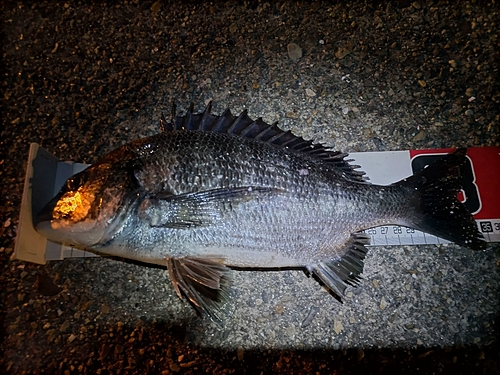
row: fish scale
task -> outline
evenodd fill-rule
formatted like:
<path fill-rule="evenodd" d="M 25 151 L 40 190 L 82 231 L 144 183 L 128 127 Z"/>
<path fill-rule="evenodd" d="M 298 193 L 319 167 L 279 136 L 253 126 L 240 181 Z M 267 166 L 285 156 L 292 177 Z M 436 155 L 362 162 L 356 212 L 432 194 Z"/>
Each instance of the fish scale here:
<path fill-rule="evenodd" d="M 70 179 L 60 193 L 44 209 L 38 218 L 37 230 L 51 239 L 73 244 L 95 252 L 166 266 L 177 293 L 188 298 L 193 305 L 216 319 L 220 300 L 227 296 L 228 267 L 245 268 L 301 268 L 315 275 L 334 295 L 342 296 L 347 286 L 358 284 L 369 239 L 362 230 L 385 224 L 402 225 L 426 231 L 474 249 L 484 248 L 485 244 L 469 212 L 457 199 L 456 194 L 460 188 L 460 169 L 465 161 L 465 149 L 460 149 L 444 157 L 417 174 L 392 185 L 382 186 L 367 183 L 361 172 L 344 158 L 348 155 L 305 140 L 262 121 L 250 119 L 245 111 L 235 118 L 228 110 L 221 116 L 212 115 L 209 105 L 203 113 L 195 114 L 191 109 L 186 116 L 175 116 L 171 124 L 162 118 L 162 133 L 126 144 L 106 155 L 95 164 Z M 86 204 L 78 205 L 78 198 Z"/>
<path fill-rule="evenodd" d="M 304 228 L 308 231 L 314 229 L 309 226 L 311 220 L 305 212 L 313 213 L 312 218 L 321 223 L 328 223 L 331 215 L 331 209 L 325 209 L 333 197 L 333 188 L 327 179 L 328 174 L 340 174 L 333 166 L 331 171 L 321 165 L 315 165 L 314 160 L 307 162 L 292 154 L 287 154 L 286 162 L 281 162 L 279 166 L 274 162 L 276 150 L 272 148 L 255 151 L 262 145 L 242 144 L 240 140 L 220 134 L 189 134 L 188 138 L 184 132 L 170 134 L 162 146 L 174 154 L 186 156 L 176 158 L 177 164 L 170 179 L 165 180 L 166 189 L 174 194 L 179 194 L 198 191 L 199 187 L 193 182 L 196 176 L 219 174 L 223 177 L 214 182 L 209 178 L 203 186 L 206 189 L 211 189 L 244 186 L 269 187 L 284 190 L 277 195 L 285 195 L 275 205 L 293 208 L 292 212 L 281 210 L 282 216 L 288 219 L 293 212 L 293 217 L 297 218 L 294 223 L 288 222 L 280 223 L 278 219 L 257 230 L 258 237 L 265 238 L 268 245 L 278 246 L 270 241 L 278 237 L 275 233 L 281 233 L 286 239 L 289 232 L 295 232 Z M 221 235 L 216 235 L 216 228 L 212 226 L 208 228 L 213 237 L 225 237 L 251 221 L 255 227 L 255 220 L 263 221 L 267 218 L 273 217 L 273 210 L 262 211 L 266 206 L 257 201 L 252 206 L 242 205 L 241 212 L 248 213 L 251 217 L 232 220 L 237 224 L 231 231 L 224 227 Z M 211 144 L 211 138 L 220 138 L 214 144 L 223 145 L 219 147 L 210 147 L 206 151 L 201 144 L 208 138 Z M 324 212 L 322 217 L 311 208 L 317 207 L 320 196 L 327 196 L 327 201 L 319 205 Z M 182 240 L 173 241 L 169 248 L 192 242 L 183 236 Z M 237 154 L 248 155 L 244 145 L 255 152 L 252 159 L 244 159 Z M 221 160 L 226 167 L 222 168 L 214 161 L 226 158 L 231 161 Z M 299 175 L 302 168 L 310 171 L 307 176 Z M 289 250 L 296 247 L 295 242 L 285 245 Z M 294 205 L 285 205 L 286 201 L 295 198 Z M 266 236 L 265 230 L 272 229 L 272 235 Z M 244 266 L 232 260 L 231 265 Z M 190 157 L 195 152 L 199 153 L 196 158 Z M 273 169 L 272 175 L 268 170 L 270 164 Z M 342 190 L 337 195 L 341 201 Z M 170 143 L 175 145 L 175 148 L 168 147 Z M 296 171 L 295 175 L 291 175 L 290 170 Z M 169 238 L 175 238 L 175 233 L 173 233 Z M 301 265 L 296 261 L 291 265 Z M 251 166 L 248 160 L 254 161 Z M 221 238 L 217 242 L 222 245 Z M 178 136 L 184 140 L 177 140 Z M 250 168 L 252 173 L 247 173 Z M 150 163 L 156 165 L 162 163 Z M 223 158 L 218 157 L 225 154 Z M 187 248 L 191 246 L 182 245 Z M 333 241 L 331 237 L 327 239 Z"/>

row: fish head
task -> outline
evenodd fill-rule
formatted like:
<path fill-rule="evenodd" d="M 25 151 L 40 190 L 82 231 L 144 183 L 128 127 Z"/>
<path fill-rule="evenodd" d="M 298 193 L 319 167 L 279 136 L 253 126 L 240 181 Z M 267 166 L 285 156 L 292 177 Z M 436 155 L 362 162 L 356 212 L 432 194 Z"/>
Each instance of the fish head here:
<path fill-rule="evenodd" d="M 35 229 L 41 234 L 53 241 L 75 245 L 87 248 L 106 243 L 119 231 L 127 217 L 128 209 L 137 199 L 137 185 L 127 168 L 117 168 L 117 163 L 110 163 L 105 161 L 94 165 L 68 179 L 60 191 L 42 210 L 35 219 Z"/>

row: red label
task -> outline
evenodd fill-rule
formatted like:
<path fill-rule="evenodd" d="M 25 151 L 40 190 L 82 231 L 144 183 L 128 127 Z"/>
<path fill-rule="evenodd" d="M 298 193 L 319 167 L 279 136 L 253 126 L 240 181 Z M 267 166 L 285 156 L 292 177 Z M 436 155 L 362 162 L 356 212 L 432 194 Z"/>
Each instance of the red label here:
<path fill-rule="evenodd" d="M 500 147 L 478 147 L 478 148 L 467 148 L 468 165 L 464 174 L 464 188 L 459 195 L 459 199 L 465 203 L 473 214 L 476 220 L 489 219 L 500 219 Z M 410 157 L 412 161 L 416 160 L 418 155 L 439 156 L 453 151 L 453 149 L 433 149 L 431 150 L 410 150 Z"/>

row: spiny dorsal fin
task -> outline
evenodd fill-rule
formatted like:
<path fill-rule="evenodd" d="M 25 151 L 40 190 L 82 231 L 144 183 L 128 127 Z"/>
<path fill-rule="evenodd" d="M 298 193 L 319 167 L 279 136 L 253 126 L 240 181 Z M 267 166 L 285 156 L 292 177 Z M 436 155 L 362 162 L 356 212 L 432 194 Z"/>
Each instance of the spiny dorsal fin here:
<path fill-rule="evenodd" d="M 320 144 L 314 144 L 311 140 L 307 141 L 301 137 L 296 136 L 289 131 L 285 131 L 279 128 L 276 123 L 268 124 L 260 118 L 254 120 L 249 117 L 246 109 L 241 112 L 239 116 L 234 116 L 229 109 L 226 109 L 222 115 L 218 116 L 211 113 L 212 105 L 210 101 L 202 113 L 194 113 L 194 106 L 192 102 L 185 116 L 178 116 L 175 112 L 175 105 L 173 106 L 172 119 L 171 123 L 164 123 L 164 117 L 160 123 L 163 131 L 184 130 L 196 130 L 219 133 L 225 133 L 237 135 L 241 137 L 254 139 L 271 144 L 278 148 L 283 148 L 312 157 L 319 159 L 342 170 L 347 178 L 359 182 L 366 182 L 367 178 L 363 177 L 365 172 L 354 170 L 360 166 L 348 164 L 351 160 L 344 159 L 349 154 L 331 150 Z"/>

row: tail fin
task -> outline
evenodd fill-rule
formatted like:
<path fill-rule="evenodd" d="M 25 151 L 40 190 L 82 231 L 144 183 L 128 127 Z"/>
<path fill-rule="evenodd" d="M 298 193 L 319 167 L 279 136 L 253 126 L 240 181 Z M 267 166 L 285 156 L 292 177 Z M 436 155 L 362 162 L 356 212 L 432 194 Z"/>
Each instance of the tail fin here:
<path fill-rule="evenodd" d="M 477 225 L 467 208 L 457 199 L 457 195 L 461 188 L 461 170 L 466 162 L 466 149 L 462 148 L 444 156 L 426 168 L 410 177 L 397 183 L 409 189 L 415 198 L 414 204 L 416 208 L 416 212 L 408 225 L 419 230 L 429 233 L 475 250 L 483 249 L 487 246 L 482 235 L 478 230 Z"/>

